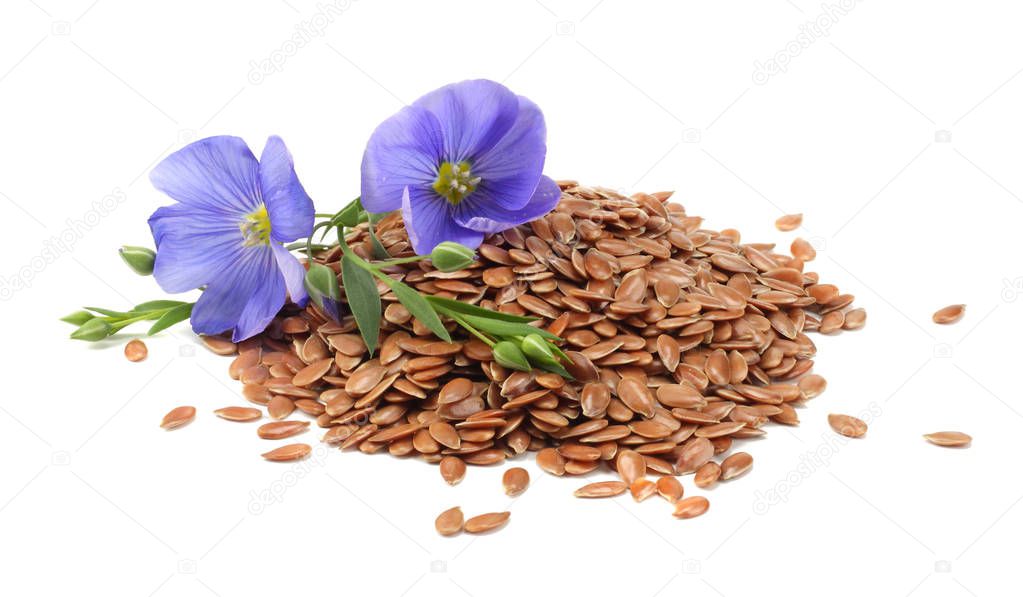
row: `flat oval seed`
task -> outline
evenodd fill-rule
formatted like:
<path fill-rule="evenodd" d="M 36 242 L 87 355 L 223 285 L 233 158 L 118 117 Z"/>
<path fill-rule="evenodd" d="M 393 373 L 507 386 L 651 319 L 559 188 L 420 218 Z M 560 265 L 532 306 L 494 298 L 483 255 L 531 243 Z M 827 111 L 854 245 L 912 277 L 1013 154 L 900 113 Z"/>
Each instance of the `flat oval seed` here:
<path fill-rule="evenodd" d="M 675 476 L 663 476 L 657 480 L 656 487 L 658 494 L 665 499 L 673 503 L 682 498 L 684 491 L 682 485 Z"/>
<path fill-rule="evenodd" d="M 124 356 L 131 362 L 138 362 L 144 360 L 148 354 L 148 350 L 146 344 L 142 341 L 138 339 L 133 339 L 126 344 L 124 348 Z"/>
<path fill-rule="evenodd" d="M 697 469 L 694 476 L 694 483 L 697 487 L 704 488 L 708 488 L 716 484 L 721 475 L 721 466 L 712 461 L 709 461 Z"/>
<path fill-rule="evenodd" d="M 649 479 L 641 478 L 634 481 L 630 486 L 630 492 L 635 501 L 640 502 L 656 494 L 657 492 L 656 483 Z"/>
<path fill-rule="evenodd" d="M 429 426 L 429 433 L 434 440 L 450 449 L 459 449 L 461 444 L 461 439 L 455 427 L 448 423 L 443 421 L 436 421 Z"/>
<path fill-rule="evenodd" d="M 725 480 L 737 477 L 747 472 L 752 467 L 753 461 L 751 454 L 743 452 L 737 452 L 727 457 L 720 465 L 720 479 Z"/>
<path fill-rule="evenodd" d="M 795 214 L 789 214 L 779 217 L 775 222 L 775 227 L 780 231 L 791 231 L 800 227 L 803 219 L 803 214 L 799 213 Z"/>
<path fill-rule="evenodd" d="M 245 422 L 256 420 L 262 418 L 262 412 L 257 408 L 232 406 L 222 408 L 214 411 L 217 416 L 230 421 Z"/>
<path fill-rule="evenodd" d="M 946 447 L 964 447 L 969 446 L 972 441 L 972 437 L 965 433 L 954 431 L 942 431 L 928 434 L 923 436 L 929 442 L 936 445 Z"/>
<path fill-rule="evenodd" d="M 464 520 L 464 515 L 460 508 L 456 506 L 441 513 L 435 520 L 435 527 L 438 533 L 443 536 L 449 536 L 454 535 L 462 531 Z"/>
<path fill-rule="evenodd" d="M 502 481 L 506 495 L 514 497 L 520 495 L 527 489 L 530 480 L 528 472 L 524 469 L 520 467 L 514 467 L 509 469 L 503 474 Z"/>
<path fill-rule="evenodd" d="M 172 429 L 180 427 L 190 422 L 194 419 L 197 410 L 191 406 L 181 406 L 172 410 L 164 416 L 160 426 L 165 429 Z"/>
<path fill-rule="evenodd" d="M 803 397 L 807 399 L 813 398 L 821 394 L 826 389 L 827 385 L 826 379 L 819 375 L 811 374 L 799 379 L 798 386 Z"/>
<path fill-rule="evenodd" d="M 442 478 L 450 485 L 455 485 L 463 480 L 466 473 L 467 467 L 464 461 L 455 456 L 446 456 L 439 462 L 439 467 Z"/>
<path fill-rule="evenodd" d="M 936 324 L 950 324 L 959 321 L 964 315 L 966 306 L 963 304 L 957 304 L 955 305 L 951 305 L 938 310 L 933 314 L 932 319 Z"/>
<path fill-rule="evenodd" d="M 483 533 L 503 527 L 510 520 L 510 512 L 502 512 L 500 513 L 489 513 L 476 516 L 466 520 L 463 527 L 465 532 L 473 534 Z"/>
<path fill-rule="evenodd" d="M 273 440 L 282 439 L 296 435 L 305 431 L 309 426 L 309 421 L 278 421 L 267 423 L 261 426 L 256 430 L 260 438 Z"/>
<path fill-rule="evenodd" d="M 303 443 L 296 443 L 283 446 L 262 454 L 265 459 L 271 461 L 276 461 L 280 462 L 297 460 L 306 457 L 311 451 L 311 446 Z"/>
<path fill-rule="evenodd" d="M 633 450 L 626 449 L 618 451 L 615 462 L 617 471 L 620 477 L 623 481 L 631 486 L 635 481 L 643 477 L 646 472 L 646 462 L 644 456 Z"/>
<path fill-rule="evenodd" d="M 699 516 L 706 512 L 709 507 L 709 502 L 704 496 L 691 496 L 693 497 L 684 498 L 676 502 L 673 515 L 677 518 L 683 519 L 687 519 Z"/>
<path fill-rule="evenodd" d="M 628 489 L 628 485 L 621 481 L 605 481 L 587 484 L 573 492 L 575 497 L 584 498 L 602 498 L 613 497 L 622 494 Z"/>
<path fill-rule="evenodd" d="M 865 422 L 858 418 L 842 414 L 829 414 L 828 419 L 829 425 L 838 433 L 844 436 L 852 438 L 857 438 L 863 436 L 867 430 L 867 426 Z"/>
<path fill-rule="evenodd" d="M 563 476 L 565 473 L 566 460 L 555 448 L 544 448 L 539 451 L 536 456 L 536 463 L 541 469 L 550 474 L 557 476 Z"/>

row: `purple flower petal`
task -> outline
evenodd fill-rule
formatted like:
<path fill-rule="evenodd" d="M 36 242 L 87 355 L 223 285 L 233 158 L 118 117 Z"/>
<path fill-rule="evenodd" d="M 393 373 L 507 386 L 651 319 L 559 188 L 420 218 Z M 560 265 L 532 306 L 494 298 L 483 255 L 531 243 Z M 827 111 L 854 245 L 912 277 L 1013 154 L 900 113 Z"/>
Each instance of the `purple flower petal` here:
<path fill-rule="evenodd" d="M 283 277 L 286 288 L 291 301 L 300 306 L 305 306 L 308 298 L 308 294 L 304 284 L 306 270 L 296 257 L 281 245 L 276 243 L 271 243 L 276 263 Z"/>
<path fill-rule="evenodd" d="M 456 163 L 474 157 L 492 148 L 511 129 L 519 114 L 519 105 L 515 94 L 501 84 L 487 80 L 470 80 L 448 85 L 427 94 L 417 100 L 414 105 L 422 107 L 433 113 L 442 126 L 445 160 Z"/>
<path fill-rule="evenodd" d="M 259 206 L 259 167 L 256 159 L 243 140 L 237 137 L 219 136 L 199 140 L 166 157 L 150 172 L 150 179 L 156 188 L 178 201 L 195 208 L 240 214 L 252 212 Z"/>
<path fill-rule="evenodd" d="M 454 218 L 457 223 L 467 228 L 488 234 L 502 231 L 513 226 L 528 222 L 543 216 L 555 207 L 561 196 L 560 188 L 552 179 L 542 176 L 536 190 L 526 205 L 514 210 L 509 210 L 477 192 L 459 204 L 454 213 Z"/>
<path fill-rule="evenodd" d="M 439 122 L 430 112 L 415 106 L 407 106 L 378 126 L 371 136 L 363 157 L 362 171 L 361 202 L 367 211 L 378 213 L 392 211 L 400 208 L 402 204 L 402 192 L 405 187 L 429 187 L 436 178 L 438 166 L 442 160 L 443 139 Z"/>
<path fill-rule="evenodd" d="M 416 188 L 407 188 L 403 190 L 402 203 L 402 214 L 410 240 L 416 253 L 422 255 L 429 254 L 436 245 L 444 241 L 456 242 L 471 248 L 478 247 L 484 237 L 484 233 L 466 228 L 456 223 L 453 217 L 450 203 L 431 190 Z"/>
<path fill-rule="evenodd" d="M 153 273 L 157 282 L 164 291 L 171 293 L 184 292 L 195 289 L 221 276 L 226 266 L 236 260 L 242 249 L 242 238 L 239 228 L 240 216 L 218 211 L 203 211 L 184 204 L 176 204 L 160 208 L 150 217 L 149 222 L 157 247 L 157 253 Z"/>
<path fill-rule="evenodd" d="M 210 283 L 193 308 L 191 319 L 193 329 L 196 333 L 216 334 L 233 329 L 233 340 L 237 342 L 263 331 L 284 304 L 286 291 L 284 279 L 279 269 L 272 249 L 267 244 L 244 249 L 236 261 L 227 266 L 219 277 Z"/>
<path fill-rule="evenodd" d="M 512 128 L 490 149 L 476 156 L 472 162 L 472 174 L 483 179 L 475 192 L 483 192 L 503 207 L 512 210 L 523 206 L 530 201 L 543 170 L 546 153 L 546 129 L 543 114 L 535 104 L 522 96 L 518 96 L 519 107 L 518 116 Z"/>
<path fill-rule="evenodd" d="M 266 206 L 271 224 L 271 238 L 278 242 L 288 242 L 311 235 L 314 219 L 314 209 L 312 201 L 301 184 L 295 172 L 292 158 L 283 141 L 277 136 L 271 136 L 265 146 L 259 162 L 259 176 L 263 200 Z"/>

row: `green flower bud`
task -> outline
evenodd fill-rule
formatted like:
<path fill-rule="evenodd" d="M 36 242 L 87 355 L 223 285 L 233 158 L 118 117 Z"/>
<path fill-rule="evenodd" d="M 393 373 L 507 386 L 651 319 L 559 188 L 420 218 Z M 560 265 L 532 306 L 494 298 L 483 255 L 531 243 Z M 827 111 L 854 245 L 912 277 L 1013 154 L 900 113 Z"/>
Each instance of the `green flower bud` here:
<path fill-rule="evenodd" d="M 124 261 L 135 273 L 145 276 L 151 275 L 153 272 L 156 254 L 153 250 L 144 247 L 132 246 L 122 246 L 119 250 L 119 254 Z"/>
<path fill-rule="evenodd" d="M 112 332 L 111 325 L 102 319 L 98 318 L 93 318 L 84 323 L 69 336 L 73 339 L 83 340 L 91 342 L 101 340 L 109 336 Z"/>
<path fill-rule="evenodd" d="M 530 361 L 538 365 L 560 366 L 560 362 L 549 344 L 544 338 L 537 334 L 529 334 L 522 340 L 521 345 L 522 352 L 527 356 Z"/>
<path fill-rule="evenodd" d="M 95 317 L 95 315 L 87 311 L 76 311 L 64 317 L 60 318 L 60 320 L 73 325 L 80 326 Z"/>
<path fill-rule="evenodd" d="M 519 346 L 510 341 L 500 341 L 492 349 L 494 358 L 497 363 L 507 368 L 522 371 L 530 371 L 531 369 L 528 361 Z"/>
<path fill-rule="evenodd" d="M 336 321 L 340 321 L 340 290 L 335 272 L 328 267 L 317 263 L 310 263 L 304 281 L 304 285 L 312 301 L 328 316 Z"/>
<path fill-rule="evenodd" d="M 443 272 L 454 272 L 469 266 L 474 262 L 475 254 L 474 250 L 460 244 L 448 241 L 444 241 L 436 246 L 431 253 L 430 257 L 434 267 Z"/>

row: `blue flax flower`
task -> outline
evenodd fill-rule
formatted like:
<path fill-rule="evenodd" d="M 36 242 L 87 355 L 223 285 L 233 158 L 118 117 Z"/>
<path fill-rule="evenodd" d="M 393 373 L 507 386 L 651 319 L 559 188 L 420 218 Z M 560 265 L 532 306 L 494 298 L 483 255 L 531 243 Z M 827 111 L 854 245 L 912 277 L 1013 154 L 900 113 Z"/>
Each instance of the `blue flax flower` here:
<path fill-rule="evenodd" d="M 192 312 L 191 323 L 195 333 L 218 334 L 232 329 L 234 341 L 239 341 L 263 331 L 290 296 L 292 301 L 301 305 L 307 300 L 303 266 L 281 244 L 311 235 L 314 217 L 314 206 L 295 174 L 291 156 L 280 137 L 269 137 L 259 162 L 241 138 L 224 136 L 201 139 L 168 156 L 156 166 L 149 176 L 155 187 L 177 201 L 174 205 L 159 208 L 148 220 L 158 249 L 153 273 L 161 288 L 173 294 L 206 286 Z"/>
<path fill-rule="evenodd" d="M 422 97 L 382 123 L 371 136 L 362 163 L 362 204 L 369 212 L 384 212 L 400 209 L 415 252 L 428 255 L 439 242 L 453 241 L 475 249 L 487 234 L 498 232 L 540 217 L 550 211 L 561 197 L 557 184 L 542 174 L 546 151 L 546 130 L 542 112 L 533 102 L 490 80 L 472 80 L 445 86 Z"/>

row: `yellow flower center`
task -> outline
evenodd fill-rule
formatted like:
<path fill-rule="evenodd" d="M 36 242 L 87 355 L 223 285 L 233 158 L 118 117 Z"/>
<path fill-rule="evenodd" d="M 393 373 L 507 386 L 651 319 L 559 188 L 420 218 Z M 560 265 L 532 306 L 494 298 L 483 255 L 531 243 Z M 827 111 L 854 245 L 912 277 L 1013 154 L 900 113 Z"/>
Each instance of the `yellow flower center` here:
<path fill-rule="evenodd" d="M 470 164 L 466 160 L 455 164 L 448 162 L 444 162 L 439 166 L 437 178 L 432 187 L 438 194 L 444 197 L 453 205 L 457 205 L 467 196 L 475 190 L 480 181 L 480 177 L 473 177 L 470 170 Z"/>
<path fill-rule="evenodd" d="M 239 225 L 243 238 L 243 243 L 245 247 L 255 246 L 261 244 L 269 244 L 270 240 L 271 224 L 265 204 L 261 204 L 258 209 L 246 215 Z"/>

